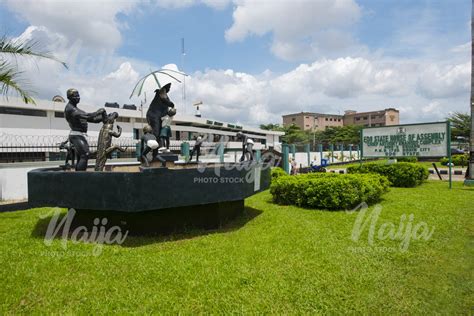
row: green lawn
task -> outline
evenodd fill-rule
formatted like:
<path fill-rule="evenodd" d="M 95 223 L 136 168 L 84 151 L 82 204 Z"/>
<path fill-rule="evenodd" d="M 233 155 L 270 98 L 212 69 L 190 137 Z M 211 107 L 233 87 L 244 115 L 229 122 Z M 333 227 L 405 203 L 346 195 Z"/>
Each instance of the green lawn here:
<path fill-rule="evenodd" d="M 311 210 L 272 204 L 268 191 L 246 200 L 246 216 L 217 231 L 208 233 L 196 232 L 164 238 L 129 238 L 124 245 L 105 246 L 100 256 L 92 256 L 93 244 L 68 244 L 67 250 L 62 250 L 60 239 L 47 248 L 35 227 L 40 217 L 48 208 L 0 214 L 0 276 L 2 281 L 0 314 L 11 313 L 174 313 L 291 313 L 438 314 L 472 314 L 474 303 L 474 238 L 474 190 L 462 187 L 461 183 L 453 183 L 453 189 L 448 191 L 446 182 L 429 182 L 417 188 L 392 188 L 381 203 L 383 208 L 376 228 L 390 221 L 397 226 L 402 215 L 414 214 L 413 225 L 423 221 L 434 231 L 430 240 L 413 240 L 406 252 L 399 251 L 400 240 L 376 240 L 373 246 L 368 245 L 366 230 L 358 242 L 351 241 L 351 233 L 358 213 Z"/>

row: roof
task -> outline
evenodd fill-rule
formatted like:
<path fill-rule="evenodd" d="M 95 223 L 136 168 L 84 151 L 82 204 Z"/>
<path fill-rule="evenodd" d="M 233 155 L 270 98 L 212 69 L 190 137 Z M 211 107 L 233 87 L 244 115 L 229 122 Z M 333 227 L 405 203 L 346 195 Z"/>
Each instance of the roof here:
<path fill-rule="evenodd" d="M 250 126 L 237 123 L 231 123 L 213 119 L 182 114 L 178 112 L 174 117 L 173 121 L 176 123 L 182 123 L 182 125 L 187 125 L 201 127 L 207 127 L 212 126 L 213 129 L 219 129 L 227 131 L 237 132 L 240 131 L 254 133 L 260 133 L 280 136 L 285 134 L 285 132 L 264 130 Z M 7 99 L 0 99 L 0 107 L 9 107 L 23 109 L 31 109 L 48 111 L 63 112 L 66 105 L 66 103 L 60 102 L 55 102 L 47 100 L 35 99 L 36 104 L 27 104 L 20 98 L 10 97 Z M 121 117 L 134 118 L 145 118 L 147 107 L 142 111 L 138 110 L 132 110 L 120 108 L 109 108 L 106 110 L 117 112 Z M 87 112 L 91 112 L 96 111 L 98 107 L 86 104 L 80 103 L 79 107 Z"/>

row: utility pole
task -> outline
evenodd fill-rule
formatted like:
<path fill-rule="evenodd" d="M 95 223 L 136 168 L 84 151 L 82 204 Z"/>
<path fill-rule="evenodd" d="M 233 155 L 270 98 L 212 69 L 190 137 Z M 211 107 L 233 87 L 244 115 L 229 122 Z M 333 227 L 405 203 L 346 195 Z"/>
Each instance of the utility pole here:
<path fill-rule="evenodd" d="M 183 73 L 182 95 L 183 109 L 184 114 L 185 112 L 186 114 L 186 84 L 185 79 L 186 75 L 184 74 Z M 181 59 L 182 67 L 181 71 L 184 73 L 184 69 L 185 65 L 184 64 L 184 60 L 186 53 L 185 54 L 184 38 L 182 38 L 181 41 Z"/>
<path fill-rule="evenodd" d="M 473 78 L 474 70 L 474 25 L 473 21 L 474 15 L 474 0 L 473 0 L 471 10 L 471 95 L 470 99 L 471 119 L 470 142 L 470 154 L 468 170 L 469 170 L 469 174 L 466 179 L 464 183 L 467 185 L 474 186 L 474 76 Z"/>

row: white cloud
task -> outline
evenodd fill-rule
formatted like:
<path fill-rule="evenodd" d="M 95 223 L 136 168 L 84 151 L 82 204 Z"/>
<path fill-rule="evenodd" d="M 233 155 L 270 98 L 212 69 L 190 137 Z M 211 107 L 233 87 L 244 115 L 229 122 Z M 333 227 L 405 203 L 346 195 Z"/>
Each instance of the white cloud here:
<path fill-rule="evenodd" d="M 364 57 L 364 48 L 354 40 L 348 28 L 360 18 L 360 8 L 352 1 L 312 1 L 304 2 L 264 1 L 251 3 L 245 0 L 236 2 L 233 26 L 225 33 L 228 41 L 239 41 L 251 35 L 273 34 L 272 51 L 283 59 L 306 59 L 313 62 L 300 65 L 285 73 L 277 75 L 268 70 L 260 74 L 244 73 L 234 69 L 209 69 L 191 74 L 186 80 L 187 114 L 190 114 L 193 101 L 203 100 L 201 111 L 205 117 L 227 121 L 254 124 L 282 121 L 280 115 L 300 111 L 313 111 L 337 113 L 349 108 L 361 111 L 395 107 L 400 109 L 402 122 L 426 121 L 443 119 L 450 110 L 466 111 L 469 103 L 470 63 L 466 63 L 467 44 L 454 48 L 456 58 L 444 60 L 443 64 L 434 61 L 410 60 Z M 120 43 L 120 25 L 116 20 L 116 14 L 130 12 L 137 4 L 102 4 L 104 16 L 97 17 L 97 24 L 93 23 L 95 17 L 84 20 L 80 10 L 74 11 L 75 1 L 69 12 L 63 2 L 52 3 L 40 1 L 45 7 L 44 13 L 34 1 L 34 8 L 26 8 L 22 16 L 34 22 L 21 36 L 27 39 L 38 39 L 51 51 L 70 66 L 70 70 L 64 70 L 60 64 L 47 60 L 22 65 L 40 98 L 50 99 L 55 94 L 63 95 L 70 86 L 79 89 L 84 103 L 102 106 L 105 102 L 134 103 L 138 105 L 143 97 L 129 100 L 129 96 L 138 78 L 150 70 L 161 68 L 143 61 L 117 56 L 113 51 Z M 229 1 L 193 0 L 181 2 L 173 0 L 174 6 L 165 0 L 158 0 L 155 5 L 174 8 L 203 4 L 219 9 L 228 5 Z M 172 82 L 171 98 L 180 112 L 184 112 L 182 97 L 182 85 L 161 74 L 158 78 L 162 84 Z M 149 104 L 157 85 L 151 79 L 144 86 Z M 100 10 L 100 4 L 85 2 L 88 10 Z M 321 57 L 337 50 L 343 58 Z M 8 2 L 9 6 L 22 10 L 17 2 Z M 99 51 L 90 50 L 83 45 L 101 47 Z M 351 54 L 342 54 L 348 46 L 352 50 Z M 162 66 L 177 70 L 176 64 Z M 74 20 L 70 25 L 64 21 Z M 55 7 L 59 13 L 53 12 Z"/>
<path fill-rule="evenodd" d="M 418 88 L 421 94 L 429 98 L 442 98 L 453 97 L 467 93 L 470 89 L 471 71 L 471 62 L 455 65 L 440 66 L 435 64 L 428 66 L 421 74 L 418 81 Z"/>
<path fill-rule="evenodd" d="M 32 25 L 41 26 L 45 27 L 52 32 L 64 35 L 69 41 L 73 42 L 79 40 L 85 45 L 90 48 L 99 49 L 114 49 L 121 43 L 120 24 L 116 17 L 117 13 L 128 13 L 139 3 L 134 1 L 59 1 L 37 0 L 33 1 L 23 0 L 7 0 L 6 3 L 9 8 Z"/>
<path fill-rule="evenodd" d="M 268 33 L 273 33 L 272 51 L 276 56 L 286 60 L 306 60 L 330 54 L 336 51 L 340 52 L 350 47 L 358 51 L 365 49 L 354 40 L 349 27 L 359 20 L 361 13 L 360 7 L 352 0 L 290 1 L 257 1 L 243 0 L 238 1 L 233 13 L 234 24 L 225 32 L 225 39 L 230 42 L 242 41 L 250 35 L 262 36 Z"/>

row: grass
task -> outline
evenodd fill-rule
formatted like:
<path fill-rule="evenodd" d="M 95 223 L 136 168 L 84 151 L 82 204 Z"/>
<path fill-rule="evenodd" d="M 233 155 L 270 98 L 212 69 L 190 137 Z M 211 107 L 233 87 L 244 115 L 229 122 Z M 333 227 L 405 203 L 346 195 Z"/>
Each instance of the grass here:
<path fill-rule="evenodd" d="M 351 233 L 358 213 L 320 211 L 272 204 L 268 190 L 246 200 L 246 216 L 219 230 L 208 232 L 199 231 L 159 238 L 129 237 L 124 245 L 105 245 L 101 256 L 91 256 L 94 244 L 68 242 L 66 251 L 61 246 L 61 240 L 55 240 L 50 247 L 44 245 L 41 232 L 34 231 L 40 216 L 49 209 L 38 209 L 0 214 L 0 276 L 3 284 L 0 293 L 0 314 L 11 313 L 139 313 L 275 313 L 294 314 L 298 313 L 431 314 L 472 314 L 474 302 L 473 264 L 474 260 L 474 191 L 455 182 L 449 191 L 446 182 L 428 182 L 417 188 L 392 188 L 381 203 L 383 208 L 377 226 L 390 222 L 398 226 L 402 215 L 414 214 L 413 224 L 423 222 L 435 230 L 430 240 L 413 240 L 406 252 L 399 251 L 400 240 L 375 240 L 373 247 L 368 244 L 366 231 L 358 242 L 351 241 Z"/>

